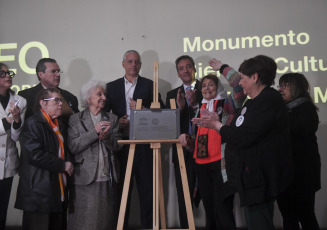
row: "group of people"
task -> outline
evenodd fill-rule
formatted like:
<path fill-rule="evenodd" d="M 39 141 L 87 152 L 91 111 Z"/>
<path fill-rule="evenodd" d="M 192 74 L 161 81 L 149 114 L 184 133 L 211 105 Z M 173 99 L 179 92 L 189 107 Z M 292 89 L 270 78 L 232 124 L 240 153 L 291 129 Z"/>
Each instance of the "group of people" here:
<path fill-rule="evenodd" d="M 269 57 L 261 55 L 245 60 L 237 71 L 219 60 L 212 58 L 208 64 L 225 78 L 232 90 L 229 95 L 217 75 L 209 74 L 200 79 L 195 79 L 196 70 L 194 61 L 190 56 L 184 55 L 177 58 L 175 62 L 178 76 L 183 84 L 167 93 L 166 107 L 159 96 L 161 108 L 170 108 L 170 99 L 174 99 L 180 112 L 180 139 L 183 149 L 191 202 L 198 206 L 199 198 L 203 201 L 206 218 L 206 229 L 236 229 L 234 214 L 234 195 L 238 192 L 249 230 L 274 229 L 273 219 L 274 205 L 276 199 L 282 215 L 284 229 L 308 229 L 319 229 L 314 210 L 315 194 L 320 188 L 320 159 L 316 137 L 319 121 L 317 110 L 309 94 L 309 83 L 301 73 L 284 74 L 279 81 L 278 91 L 272 88 L 276 76 L 277 64 Z M 79 111 L 77 97 L 59 87 L 61 70 L 56 61 L 50 58 L 41 58 L 36 67 L 36 73 L 40 83 L 32 88 L 21 91 L 17 95 L 10 89 L 15 73 L 1 62 L 0 89 L 0 113 L 2 120 L 0 135 L 4 147 L 0 153 L 0 229 L 5 229 L 6 216 L 13 178 L 19 171 L 19 179 L 15 208 L 23 210 L 23 230 L 72 229 L 112 229 L 116 228 L 129 150 L 129 146 L 117 144 L 117 140 L 128 139 L 130 111 L 135 109 L 137 99 L 142 99 L 142 108 L 149 108 L 153 99 L 153 81 L 138 75 L 142 64 L 140 54 L 132 49 L 124 54 L 122 63 L 125 73 L 123 77 L 108 83 L 91 79 L 81 89 L 80 102 L 84 110 Z M 148 144 L 138 144 L 136 148 L 132 174 L 135 178 L 139 197 L 142 228 L 152 228 L 153 198 L 152 150 Z M 174 164 L 178 202 L 180 226 L 187 229 L 188 225 L 184 196 L 176 149 L 174 145 L 172 159 Z M 128 229 L 130 198 L 129 192 L 125 217 L 124 229 Z M 21 148 L 20 161 L 16 144 L 19 139 Z"/>

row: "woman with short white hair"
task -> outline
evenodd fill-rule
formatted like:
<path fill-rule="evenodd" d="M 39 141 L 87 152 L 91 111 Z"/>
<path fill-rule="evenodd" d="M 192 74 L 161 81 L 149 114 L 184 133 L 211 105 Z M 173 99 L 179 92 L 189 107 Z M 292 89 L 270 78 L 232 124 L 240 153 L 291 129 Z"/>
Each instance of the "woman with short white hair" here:
<path fill-rule="evenodd" d="M 76 167 L 75 165 L 74 184 L 73 205 L 68 216 L 68 229 L 85 230 L 92 229 L 97 230 L 114 229 L 116 225 L 116 209 L 115 186 L 118 181 L 119 173 L 117 168 L 118 164 L 114 151 L 120 148 L 117 142 L 120 137 L 118 120 L 117 116 L 102 110 L 106 104 L 105 87 L 105 82 L 92 80 L 85 84 L 81 89 L 81 103 L 85 110 L 75 114 L 70 117 L 68 133 L 68 145 L 72 153 L 75 157 Z"/>

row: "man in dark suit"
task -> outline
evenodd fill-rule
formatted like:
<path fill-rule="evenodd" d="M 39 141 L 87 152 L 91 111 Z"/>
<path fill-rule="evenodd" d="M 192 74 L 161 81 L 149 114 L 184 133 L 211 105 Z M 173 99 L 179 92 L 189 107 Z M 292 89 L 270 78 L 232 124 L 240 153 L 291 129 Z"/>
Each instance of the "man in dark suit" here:
<path fill-rule="evenodd" d="M 141 59 L 139 53 L 134 50 L 129 50 L 124 55 L 122 65 L 125 70 L 125 76 L 114 81 L 108 83 L 106 91 L 107 101 L 104 111 L 111 111 L 119 117 L 120 130 L 125 134 L 123 138 L 128 139 L 129 121 L 130 111 L 136 108 L 136 99 L 142 99 L 142 108 L 150 108 L 153 97 L 153 81 L 140 76 L 139 72 L 141 68 Z M 149 145 L 140 144 L 136 146 L 132 175 L 135 175 L 136 182 L 138 191 L 141 209 L 141 222 L 142 228 L 152 228 L 153 196 L 153 164 L 152 151 Z M 129 146 L 125 145 L 119 155 L 122 177 L 120 181 L 120 198 L 123 189 L 124 179 L 128 158 Z M 124 227 L 127 228 L 129 213 L 130 193 L 127 204 Z M 162 109 L 164 105 L 160 99 Z M 132 179 L 131 181 L 130 191 L 132 187 Z"/>
<path fill-rule="evenodd" d="M 202 99 L 202 94 L 200 89 L 198 89 L 199 85 L 199 81 L 194 79 L 196 70 L 194 61 L 192 57 L 184 55 L 177 58 L 175 62 L 178 76 L 182 80 L 183 84 L 167 93 L 166 102 L 166 107 L 170 109 L 170 99 L 176 99 L 177 108 L 180 110 L 180 129 L 181 133 L 188 133 L 196 136 L 196 131 L 191 124 L 191 120 L 196 114 L 200 107 Z M 177 146 L 173 145 L 173 151 L 172 160 L 174 164 L 175 173 L 175 177 L 179 208 L 179 215 L 181 228 L 188 228 L 188 224 L 181 177 L 176 147 Z M 192 151 L 183 148 L 184 157 L 191 200 L 193 204 L 193 198 L 196 180 L 193 153 Z"/>
<path fill-rule="evenodd" d="M 61 117 L 66 117 L 65 119 L 68 125 L 68 117 L 72 114 L 79 111 L 78 106 L 78 101 L 76 96 L 69 92 L 60 88 L 59 89 L 60 79 L 60 75 L 61 71 L 55 59 L 49 58 L 43 58 L 38 61 L 36 68 L 36 73 L 40 83 L 37 85 L 28 89 L 23 90 L 18 92 L 18 96 L 19 95 L 23 97 L 27 100 L 27 109 L 26 113 L 25 118 L 26 119 L 31 116 L 34 112 L 33 110 L 35 102 L 36 97 L 40 90 L 44 88 L 58 88 L 60 91 L 65 101 L 63 103 L 63 113 Z"/>
<path fill-rule="evenodd" d="M 55 59 L 49 58 L 43 58 L 38 61 L 36 68 L 36 73 L 40 83 L 33 87 L 18 92 L 18 94 L 26 99 L 27 103 L 27 108 L 25 116 L 25 119 L 33 115 L 37 96 L 40 91 L 45 88 L 58 88 L 60 91 L 63 97 L 62 114 L 59 119 L 63 125 L 63 129 L 62 134 L 64 138 L 66 146 L 67 140 L 67 133 L 69 118 L 73 113 L 79 112 L 78 105 L 78 100 L 76 96 L 69 92 L 63 89 L 59 88 L 60 81 L 60 77 L 61 70 Z M 67 220 L 67 213 L 68 199 L 63 204 L 63 223 L 62 230 L 66 230 Z M 66 160 L 73 162 L 75 161 L 69 152 L 68 147 L 65 147 L 66 156 Z M 69 180 L 66 188 L 68 191 L 70 182 Z M 70 176 L 68 179 L 70 180 Z"/>

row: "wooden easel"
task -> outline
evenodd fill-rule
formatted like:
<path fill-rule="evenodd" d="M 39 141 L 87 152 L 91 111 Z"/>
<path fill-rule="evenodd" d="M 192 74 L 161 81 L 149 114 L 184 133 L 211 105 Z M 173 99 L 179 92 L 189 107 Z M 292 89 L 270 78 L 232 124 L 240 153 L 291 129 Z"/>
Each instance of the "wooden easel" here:
<path fill-rule="evenodd" d="M 122 230 L 123 228 L 128 194 L 135 151 L 136 144 L 150 144 L 150 146 L 153 150 L 153 229 L 156 230 L 162 229 L 162 230 L 166 229 L 166 223 L 164 201 L 162 177 L 161 156 L 161 143 L 175 143 L 177 148 L 178 157 L 182 182 L 186 208 L 189 230 L 195 230 L 195 226 L 194 221 L 188 183 L 186 174 L 186 170 L 182 146 L 180 144 L 178 139 L 162 139 L 160 140 L 119 140 L 118 143 L 123 144 L 129 144 L 130 146 L 128 159 L 123 190 L 117 226 L 117 230 Z M 153 101 L 151 105 L 151 109 L 160 109 L 160 105 L 158 97 L 158 62 L 154 62 L 154 86 Z M 143 100 L 137 99 L 136 109 L 141 109 Z M 171 109 L 176 109 L 176 104 L 174 99 L 170 99 Z M 159 228 L 159 207 L 160 209 L 160 214 L 161 228 Z"/>

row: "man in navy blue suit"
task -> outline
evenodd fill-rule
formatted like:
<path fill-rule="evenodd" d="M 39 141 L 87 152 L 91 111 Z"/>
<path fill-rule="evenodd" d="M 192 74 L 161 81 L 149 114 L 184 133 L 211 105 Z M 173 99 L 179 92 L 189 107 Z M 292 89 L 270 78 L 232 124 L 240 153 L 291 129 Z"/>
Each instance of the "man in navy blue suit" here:
<path fill-rule="evenodd" d="M 150 108 L 153 97 L 153 81 L 140 76 L 139 73 L 142 64 L 140 54 L 134 50 L 128 50 L 123 57 L 122 65 L 125 70 L 125 74 L 123 77 L 108 83 L 106 91 L 107 101 L 105 109 L 107 111 L 111 111 L 119 117 L 119 123 L 121 131 L 125 134 L 123 138 L 128 139 L 129 122 L 130 112 L 131 110 L 135 109 L 137 99 L 142 99 L 142 108 Z M 142 228 L 152 228 L 153 196 L 153 164 L 152 151 L 149 145 L 140 144 L 136 146 L 132 175 L 135 175 L 136 182 L 139 196 L 141 212 L 141 222 Z M 121 176 L 119 187 L 119 200 L 121 197 L 124 181 L 124 177 L 128 158 L 129 146 L 125 145 L 119 155 L 120 164 L 122 178 Z M 128 227 L 127 226 L 129 214 L 130 192 L 129 194 L 126 211 L 124 228 Z M 132 187 L 133 178 L 132 176 L 131 181 L 130 191 Z M 164 105 L 160 99 L 162 109 Z"/>

